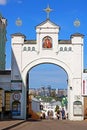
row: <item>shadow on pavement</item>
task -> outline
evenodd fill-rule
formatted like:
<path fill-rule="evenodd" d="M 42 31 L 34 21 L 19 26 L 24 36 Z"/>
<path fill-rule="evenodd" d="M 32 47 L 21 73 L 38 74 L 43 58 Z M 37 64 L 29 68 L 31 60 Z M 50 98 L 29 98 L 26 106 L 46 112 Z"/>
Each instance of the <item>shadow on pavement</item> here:
<path fill-rule="evenodd" d="M 20 122 L 14 124 L 5 128 L 1 129 L 2 130 L 9 130 L 16 127 L 17 126 L 22 124 L 26 122 L 37 122 L 42 120 L 40 120 L 28 119 L 26 120 L 24 120 Z M 11 121 L 13 120 L 8 120 Z"/>

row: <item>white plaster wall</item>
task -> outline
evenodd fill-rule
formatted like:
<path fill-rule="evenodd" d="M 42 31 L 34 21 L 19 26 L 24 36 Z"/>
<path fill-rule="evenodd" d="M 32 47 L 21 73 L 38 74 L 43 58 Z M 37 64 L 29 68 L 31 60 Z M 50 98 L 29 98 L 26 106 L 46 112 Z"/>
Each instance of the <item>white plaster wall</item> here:
<path fill-rule="evenodd" d="M 21 43 L 22 45 L 24 42 L 24 37 L 20 36 L 12 36 L 12 40 L 11 38 L 12 41 L 11 41 L 14 45 L 14 43 L 19 44 Z"/>
<path fill-rule="evenodd" d="M 74 37 L 71 39 L 73 44 L 83 44 L 83 41 L 82 37 Z"/>
<path fill-rule="evenodd" d="M 40 112 L 40 102 L 39 102 L 32 100 L 32 110 L 35 112 Z"/>
<path fill-rule="evenodd" d="M 12 49 L 14 56 L 12 60 L 12 78 L 15 79 L 15 74 L 19 74 L 21 77 L 23 81 L 22 92 L 23 99 L 22 102 L 24 104 L 22 110 L 23 108 L 23 114 L 22 112 L 23 118 L 26 118 L 26 81 L 27 72 L 33 67 L 39 64 L 46 63 L 52 63 L 58 65 L 64 69 L 67 72 L 68 76 L 68 105 L 69 119 L 72 120 L 81 120 L 84 118 L 81 116 L 73 116 L 73 103 L 76 99 L 75 98 L 76 95 L 80 95 L 80 99 L 78 100 L 82 101 L 82 105 L 83 103 L 83 99 L 81 96 L 81 83 L 82 79 L 83 61 L 83 52 L 82 54 L 83 46 L 81 45 L 83 41 L 83 40 L 81 37 L 77 38 L 76 37 L 72 39 L 73 44 L 69 45 L 72 47 L 72 51 L 59 51 L 59 48 L 65 45 L 58 44 L 58 27 L 54 32 L 50 30 L 51 33 L 48 33 L 49 30 L 41 31 L 37 27 L 37 44 L 35 45 L 34 46 L 36 49 L 36 51 L 23 51 L 23 46 L 25 46 L 22 42 L 24 39 L 19 38 L 20 40 L 20 42 L 19 42 L 18 37 L 13 39 L 12 37 Z M 47 35 L 51 37 L 53 40 L 53 48 L 51 49 L 42 49 L 42 41 L 43 37 L 47 36 Z M 31 45 L 27 45 L 26 45 L 27 47 Z M 18 43 L 16 42 L 20 43 L 22 44 L 17 44 Z M 41 32 L 45 31 L 44 32 L 44 33 Z M 30 46 L 34 47 L 33 46 L 33 45 Z M 78 40 L 78 45 L 77 43 Z M 50 25 L 49 26 L 50 28 Z M 43 26 L 42 27 L 43 29 Z M 56 53 L 57 52 L 59 53 Z"/>
<path fill-rule="evenodd" d="M 17 44 L 12 44 L 12 67 L 11 65 L 12 73 L 11 71 L 12 75 L 11 73 L 11 79 L 14 80 L 18 80 L 15 78 L 19 78 L 17 79 L 21 80 L 21 74 L 22 60 L 22 44 L 19 44 L 15 45 Z M 14 68 L 15 68 L 15 69 L 14 70 Z"/>

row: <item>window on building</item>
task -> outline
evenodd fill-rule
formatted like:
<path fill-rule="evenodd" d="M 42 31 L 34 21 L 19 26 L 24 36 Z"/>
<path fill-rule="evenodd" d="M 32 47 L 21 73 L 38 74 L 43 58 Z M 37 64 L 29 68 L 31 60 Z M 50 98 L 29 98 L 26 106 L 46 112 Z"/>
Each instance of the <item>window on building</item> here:
<path fill-rule="evenodd" d="M 32 48 L 28 47 L 28 51 L 32 50 L 30 49 Z"/>
<path fill-rule="evenodd" d="M 12 115 L 15 116 L 20 116 L 21 114 L 21 103 L 18 101 L 14 101 L 12 104 Z"/>
<path fill-rule="evenodd" d="M 25 48 L 24 46 L 23 51 L 26 51 L 26 47 Z"/>
<path fill-rule="evenodd" d="M 35 47 L 32 47 L 32 51 L 35 51 Z"/>
<path fill-rule="evenodd" d="M 60 47 L 60 51 L 63 51 L 63 47 Z"/>
<path fill-rule="evenodd" d="M 69 51 L 72 51 L 72 47 L 69 47 Z"/>
<path fill-rule="evenodd" d="M 64 51 L 67 51 L 67 47 L 64 47 Z"/>

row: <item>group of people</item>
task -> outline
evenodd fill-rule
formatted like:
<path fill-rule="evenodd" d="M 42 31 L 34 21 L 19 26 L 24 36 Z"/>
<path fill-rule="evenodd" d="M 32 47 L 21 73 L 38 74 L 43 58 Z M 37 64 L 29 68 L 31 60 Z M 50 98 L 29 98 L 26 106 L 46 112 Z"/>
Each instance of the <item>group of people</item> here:
<path fill-rule="evenodd" d="M 45 113 L 42 113 L 41 111 L 40 119 L 45 119 L 46 118 Z"/>
<path fill-rule="evenodd" d="M 49 111 L 48 110 L 47 115 L 43 112 L 44 113 L 41 112 L 40 118 L 43 119 L 53 119 L 53 111 Z"/>
<path fill-rule="evenodd" d="M 59 110 L 57 111 L 57 115 L 58 121 L 59 119 L 63 120 L 68 118 L 68 114 L 66 114 L 64 108 L 61 109 L 63 110 Z"/>
<path fill-rule="evenodd" d="M 56 115 L 58 120 L 61 120 L 68 119 L 68 113 L 67 115 L 64 109 L 64 108 L 61 109 L 63 110 L 57 110 L 57 111 Z M 41 112 L 40 118 L 43 119 L 54 119 L 53 116 L 53 111 L 49 110 L 51 111 L 46 112 L 48 113 L 46 115 L 45 112 Z"/>

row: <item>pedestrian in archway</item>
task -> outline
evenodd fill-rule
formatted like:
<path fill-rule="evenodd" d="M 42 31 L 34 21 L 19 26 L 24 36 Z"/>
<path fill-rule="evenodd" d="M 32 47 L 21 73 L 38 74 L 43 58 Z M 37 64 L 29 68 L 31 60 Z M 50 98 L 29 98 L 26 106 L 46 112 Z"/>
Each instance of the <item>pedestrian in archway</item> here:
<path fill-rule="evenodd" d="M 59 121 L 60 118 L 60 110 L 57 111 L 57 117 Z"/>
<path fill-rule="evenodd" d="M 61 112 L 62 114 L 62 119 L 65 119 L 65 111 L 63 107 Z"/>

